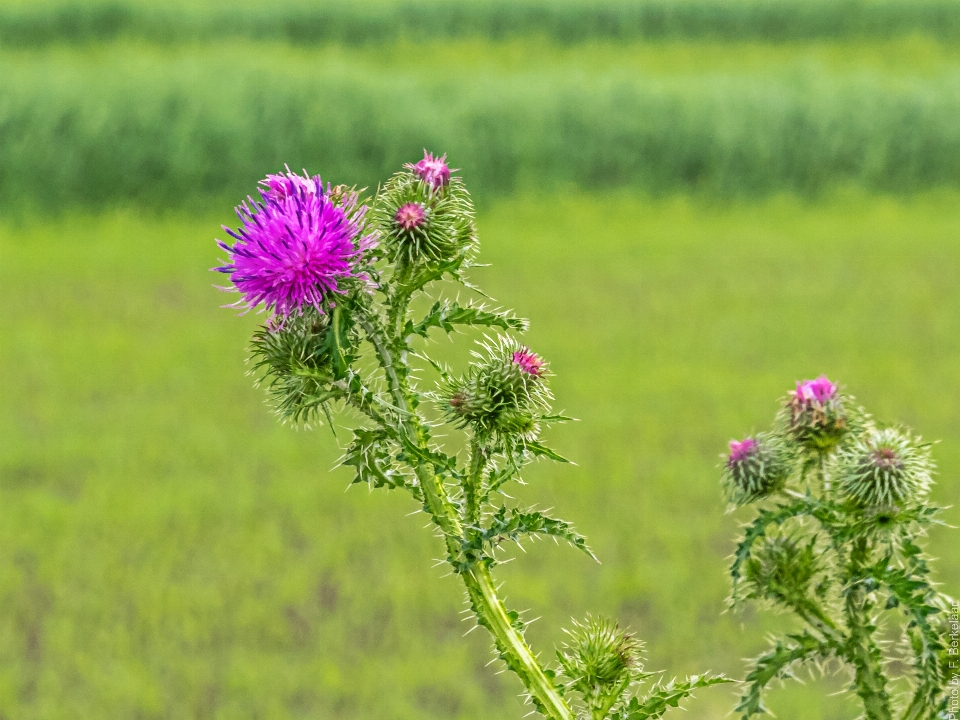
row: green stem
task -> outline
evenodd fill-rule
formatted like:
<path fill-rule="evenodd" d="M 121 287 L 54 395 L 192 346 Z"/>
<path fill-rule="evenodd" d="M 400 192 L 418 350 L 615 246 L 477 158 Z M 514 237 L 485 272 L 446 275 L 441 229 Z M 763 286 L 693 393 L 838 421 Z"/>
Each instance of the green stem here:
<path fill-rule="evenodd" d="M 461 574 L 479 620 L 493 635 L 498 649 L 510 668 L 519 676 L 541 711 L 551 720 L 573 720 L 574 716 L 552 682 L 545 674 L 538 661 L 521 634 L 513 625 L 497 592 L 488 568 L 478 562 Z"/>
<path fill-rule="evenodd" d="M 466 525 L 476 525 L 480 518 L 480 495 L 483 472 L 486 465 L 486 453 L 482 445 L 475 438 L 470 445 L 470 455 L 468 473 L 464 481 L 464 494 L 465 500 L 464 517 Z"/>
<path fill-rule="evenodd" d="M 632 680 L 631 676 L 628 674 L 621 683 L 608 693 L 603 702 L 593 708 L 592 713 L 593 720 L 606 720 L 608 711 L 614 704 L 627 690 Z"/>
<path fill-rule="evenodd" d="M 885 687 L 886 679 L 882 671 L 881 654 L 872 637 L 873 627 L 868 616 L 870 605 L 860 577 L 862 568 L 869 555 L 866 539 L 860 538 L 851 552 L 848 576 L 855 584 L 847 590 L 844 608 L 849 634 L 846 656 L 854 667 L 856 691 L 862 702 L 867 720 L 891 720 L 890 699 Z"/>
<path fill-rule="evenodd" d="M 846 639 L 834 623 L 817 604 L 812 601 L 806 601 L 793 604 L 793 609 L 801 619 L 822 635 L 827 642 L 835 648 L 838 652 L 842 652 Z"/>
<path fill-rule="evenodd" d="M 492 634 L 502 657 L 521 680 L 539 708 L 550 720 L 573 720 L 574 716 L 553 683 L 546 675 L 519 629 L 514 626 L 499 596 L 487 566 L 481 561 L 462 566 L 458 569 L 479 620 Z M 442 480 L 430 463 L 416 462 L 414 468 L 423 494 L 425 508 L 442 532 L 449 556 L 452 562 L 460 558 L 465 536 L 456 508 L 450 500 Z M 397 405 L 410 413 L 403 420 L 403 429 L 407 434 L 407 440 L 424 450 L 428 450 L 423 429 L 406 394 L 404 385 L 396 370 L 391 353 L 379 330 L 368 318 L 361 323 L 375 349 Z"/>

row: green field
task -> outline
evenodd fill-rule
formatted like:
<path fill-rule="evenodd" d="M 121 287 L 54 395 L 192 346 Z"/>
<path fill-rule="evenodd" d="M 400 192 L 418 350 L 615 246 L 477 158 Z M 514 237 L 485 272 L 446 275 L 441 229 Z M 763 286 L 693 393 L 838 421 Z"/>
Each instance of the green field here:
<path fill-rule="evenodd" d="M 218 307 L 233 299 L 213 289 L 220 223 L 265 174 L 289 165 L 371 188 L 425 148 L 449 155 L 478 201 L 483 266 L 471 278 L 533 324 L 527 340 L 551 362 L 556 406 L 581 421 L 550 430 L 549 442 L 577 465 L 532 467 L 519 498 L 577 523 L 603 564 L 552 543 L 537 543 L 498 570 L 511 606 L 529 610 L 531 643 L 549 660 L 568 620 L 592 612 L 616 616 L 646 640 L 650 667 L 680 675 L 709 669 L 742 678 L 744 662 L 790 619 L 757 610 L 725 615 L 726 565 L 743 515 L 727 514 L 718 484 L 720 456 L 730 439 L 766 427 L 793 381 L 828 373 L 880 418 L 907 423 L 937 444 L 936 502 L 956 505 L 960 486 L 960 0 L 371 0 L 343 3 L 200 0 L 0 0 L 0 693 L 0 720 L 290 720 L 514 720 L 526 714 L 515 678 L 490 665 L 490 640 L 463 622 L 461 585 L 435 562 L 444 552 L 407 496 L 347 487 L 352 473 L 334 468 L 345 433 L 282 427 L 246 374 L 245 347 L 259 318 Z M 776 690 L 770 703 L 781 720 L 847 720 L 860 712 L 834 677 Z M 944 592 L 960 596 L 960 544 L 939 527 L 929 539 Z M 735 691 L 721 686 L 701 693 L 688 707 L 701 720 L 730 717 Z M 435 352 L 462 366 L 472 337 L 437 343 Z"/>
<path fill-rule="evenodd" d="M 628 188 L 655 196 L 682 191 L 721 197 L 765 197 L 785 190 L 811 197 L 851 184 L 883 192 L 907 193 L 960 185 L 960 57 L 954 47 L 917 37 L 847 45 L 825 43 L 793 46 L 739 44 L 585 45 L 573 50 L 540 42 L 499 44 L 486 41 L 419 46 L 408 43 L 367 50 L 336 46 L 307 51 L 277 44 L 242 42 L 167 47 L 135 42 L 0 53 L 6 72 L 0 76 L 0 206 L 7 210 L 30 206 L 47 213 L 80 206 L 90 209 L 133 203 L 140 207 L 201 210 L 214 199 L 242 197 L 267 170 L 303 167 L 370 188 L 425 147 L 448 152 L 479 197 L 503 197 L 535 187 L 542 192 Z"/>
<path fill-rule="evenodd" d="M 346 488 L 350 473 L 334 470 L 338 444 L 325 429 L 301 433 L 277 424 L 244 373 L 244 347 L 256 318 L 217 308 L 226 298 L 211 288 L 218 223 L 229 220 L 228 204 L 204 216 L 138 214 L 135 210 L 4 222 L 0 227 L 0 412 L 0 714 L 6 720 L 95 718 L 516 718 L 523 714 L 515 680 L 488 667 L 489 641 L 479 632 L 463 637 L 459 584 L 433 563 L 443 552 L 406 496 Z M 479 218 L 485 267 L 472 275 L 500 301 L 533 320 L 528 341 L 553 363 L 557 405 L 582 421 L 551 431 L 550 443 L 579 463 L 574 467 L 535 466 L 521 496 L 578 523 L 603 563 L 551 544 L 536 544 L 501 570 L 510 603 L 543 618 L 531 627 L 532 642 L 548 656 L 568 618 L 590 611 L 616 615 L 646 639 L 651 665 L 680 674 L 708 668 L 742 676 L 742 658 L 764 647 L 763 633 L 788 621 L 760 613 L 724 616 L 725 566 L 738 524 L 719 497 L 717 465 L 727 439 L 766 425 L 792 381 L 826 371 L 882 418 L 905 421 L 938 444 L 935 454 L 943 469 L 933 497 L 945 505 L 956 501 L 960 460 L 960 319 L 960 196 L 948 192 L 895 200 L 849 191 L 813 203 L 787 198 L 733 206 L 679 197 L 651 202 L 624 193 L 535 195 L 489 203 Z M 775 693 L 773 706 L 783 720 L 852 717 L 856 704 L 827 694 L 840 686 L 830 679 Z M 940 529 L 931 538 L 946 592 L 959 593 L 960 551 Z M 734 701 L 729 689 L 719 687 L 689 705 L 697 718 L 725 718 Z"/>

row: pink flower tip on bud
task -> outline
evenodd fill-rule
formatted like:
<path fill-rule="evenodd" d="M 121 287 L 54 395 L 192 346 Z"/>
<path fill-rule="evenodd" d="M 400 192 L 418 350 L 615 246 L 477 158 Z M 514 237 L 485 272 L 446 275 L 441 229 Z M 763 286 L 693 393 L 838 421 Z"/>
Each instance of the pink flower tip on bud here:
<path fill-rule="evenodd" d="M 816 379 L 798 382 L 796 389 L 792 394 L 795 399 L 806 402 L 815 401 L 822 405 L 830 401 L 835 395 L 838 387 L 828 379 L 824 374 Z"/>
<path fill-rule="evenodd" d="M 741 441 L 731 440 L 729 444 L 730 453 L 728 460 L 728 465 L 733 465 L 741 462 L 755 452 L 758 443 L 752 438 L 749 437 Z"/>
<path fill-rule="evenodd" d="M 522 347 L 521 349 L 514 352 L 512 357 L 513 363 L 520 367 L 523 371 L 536 377 L 540 377 L 544 370 L 545 362 L 534 353 L 532 353 L 527 347 Z"/>
<path fill-rule="evenodd" d="M 405 230 L 409 231 L 417 228 L 423 223 L 425 216 L 425 211 L 422 205 L 416 202 L 413 202 L 402 205 L 397 211 L 394 219 L 399 226 Z"/>
<path fill-rule="evenodd" d="M 451 171 L 446 162 L 446 153 L 439 158 L 424 150 L 424 158 L 413 165 L 408 164 L 407 167 L 413 170 L 415 174 L 419 176 L 422 181 L 436 190 L 449 184 L 451 175 Z"/>

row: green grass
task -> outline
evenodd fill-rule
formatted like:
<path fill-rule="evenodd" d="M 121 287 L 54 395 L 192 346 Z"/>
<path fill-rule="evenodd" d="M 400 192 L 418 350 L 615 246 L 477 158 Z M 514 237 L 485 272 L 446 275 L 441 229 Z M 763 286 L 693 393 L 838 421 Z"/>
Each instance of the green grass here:
<path fill-rule="evenodd" d="M 500 69 L 490 60 L 471 70 L 471 57 L 496 54 L 497 45 L 487 45 L 455 63 L 445 49 L 394 66 L 389 51 L 369 53 L 305 53 L 241 43 L 159 53 L 135 44 L 97 48 L 94 52 L 8 55 L 10 71 L 0 76 L 0 205 L 33 204 L 45 210 L 74 205 L 103 206 L 131 201 L 155 207 L 204 207 L 213 197 L 240 196 L 266 171 L 288 164 L 371 187 L 402 163 L 416 158 L 423 147 L 448 153 L 479 195 L 500 196 L 522 189 L 634 187 L 655 195 L 684 190 L 724 196 L 762 196 L 784 190 L 813 195 L 837 185 L 854 184 L 883 191 L 906 192 L 960 184 L 960 66 L 946 51 L 931 66 L 920 48 L 901 52 L 918 56 L 918 73 L 889 74 L 881 64 L 860 66 L 851 51 L 846 69 L 831 70 L 813 61 L 788 62 L 781 51 L 772 51 L 773 66 L 761 68 L 762 50 L 741 70 L 710 70 L 710 53 L 691 53 L 687 73 L 643 71 L 643 59 L 621 68 L 614 55 L 590 69 L 575 70 L 575 60 L 557 50 L 558 62 L 518 71 L 518 64 Z"/>
<path fill-rule="evenodd" d="M 921 32 L 952 42 L 960 33 L 960 4 L 955 0 L 649 0 L 563 0 L 450 0 L 426 2 L 383 1 L 339 3 L 291 2 L 266 4 L 250 2 L 228 3 L 221 0 L 193 3 L 182 0 L 161 4 L 148 0 L 57 0 L 27 4 L 21 0 L 8 1 L 0 10 L 0 42 L 22 46 L 56 42 L 95 42 L 122 37 L 140 37 L 159 42 L 236 37 L 274 39 L 303 44 L 334 42 L 361 44 L 385 42 L 400 37 L 428 39 L 467 37 L 501 38 L 538 35 L 568 44 L 593 39 L 624 41 L 639 39 L 690 38 L 787 41 L 826 38 L 892 37 Z"/>
<path fill-rule="evenodd" d="M 0 717 L 11 720 L 95 718 L 517 718 L 516 682 L 488 667 L 489 643 L 480 631 L 463 638 L 458 584 L 432 563 L 442 550 L 407 497 L 346 488 L 350 473 L 330 470 L 338 449 L 327 431 L 297 432 L 277 425 L 244 373 L 243 350 L 256 318 L 217 308 L 226 298 L 211 289 L 217 224 L 230 218 L 226 204 L 216 216 L 143 216 L 126 212 L 0 224 L 0 508 Z M 722 615 L 726 564 L 738 523 L 719 499 L 716 464 L 729 438 L 766 425 L 792 381 L 824 372 L 840 380 L 880 417 L 910 423 L 927 438 L 943 438 L 935 453 L 943 469 L 933 496 L 948 505 L 960 490 L 960 392 L 956 372 L 960 358 L 960 194 L 941 194 L 905 201 L 846 194 L 814 204 L 786 199 L 724 208 L 690 200 L 651 201 L 571 194 L 497 202 L 479 217 L 485 267 L 474 277 L 499 300 L 533 320 L 529 343 L 553 362 L 557 404 L 582 421 L 551 431 L 550 443 L 579 463 L 576 467 L 535 466 L 520 494 L 524 500 L 554 508 L 588 536 L 603 565 L 554 544 L 537 544 L 501 570 L 512 605 L 544 617 L 530 631 L 546 658 L 568 618 L 589 611 L 615 614 L 647 640 L 651 666 L 682 674 L 707 668 L 742 675 L 741 658 L 763 647 L 763 632 L 788 621 L 763 614 Z M 783 720 L 851 717 L 856 705 L 826 694 L 840 685 L 830 680 L 776 693 L 773 706 Z M 946 529 L 931 538 L 945 592 L 960 592 L 960 552 Z M 727 689 L 715 689 L 690 705 L 695 717 L 724 718 L 733 704 Z"/>

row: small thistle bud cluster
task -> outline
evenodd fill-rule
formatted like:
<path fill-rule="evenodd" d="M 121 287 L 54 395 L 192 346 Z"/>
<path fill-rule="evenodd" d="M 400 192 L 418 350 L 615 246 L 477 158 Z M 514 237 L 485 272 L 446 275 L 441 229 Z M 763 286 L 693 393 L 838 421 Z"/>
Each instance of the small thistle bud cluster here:
<path fill-rule="evenodd" d="M 850 419 L 847 411 L 845 398 L 837 386 L 822 374 L 818 379 L 798 382 L 795 390 L 791 392 L 785 407 L 787 426 L 794 439 L 811 450 L 826 452 L 831 450 L 837 446 L 850 429 Z"/>
<path fill-rule="evenodd" d="M 730 452 L 723 467 L 722 480 L 730 501 L 738 505 L 749 503 L 767 496 L 783 488 L 792 470 L 793 458 L 789 448 L 778 435 L 765 433 L 760 433 L 740 441 L 732 440 L 729 445 Z"/>
<path fill-rule="evenodd" d="M 551 396 L 546 385 L 547 365 L 540 357 L 514 339 L 506 336 L 502 336 L 483 345 L 483 351 L 474 355 L 477 359 L 463 377 L 449 382 L 441 393 L 441 402 L 449 420 L 459 428 L 471 427 L 480 437 L 518 437 L 522 441 L 534 440 L 538 431 L 538 416 L 549 407 Z"/>
<path fill-rule="evenodd" d="M 569 681 L 568 689 L 580 694 L 585 705 L 592 711 L 605 704 L 612 705 L 627 689 L 631 681 L 643 672 L 642 644 L 632 635 L 624 631 L 614 622 L 607 619 L 588 616 L 582 623 L 575 621 L 572 628 L 565 630 L 569 638 L 558 654 L 562 673 Z"/>
<path fill-rule="evenodd" d="M 838 479 L 838 491 L 845 500 L 860 507 L 876 508 L 884 506 L 896 506 L 911 505 L 924 499 L 930 489 L 934 467 L 929 446 L 905 431 L 893 428 L 869 430 L 838 452 L 833 471 Z"/>
<path fill-rule="evenodd" d="M 920 542 L 927 526 L 936 521 L 939 508 L 927 503 L 934 470 L 930 445 L 903 428 L 881 427 L 825 376 L 798 383 L 777 416 L 773 432 L 731 442 L 721 478 L 728 495 L 738 506 L 775 495 L 777 501 L 764 503 L 744 529 L 730 569 L 733 606 L 743 599 L 763 600 L 795 614 L 804 626 L 802 632 L 776 639 L 772 649 L 756 658 L 738 708 L 744 719 L 766 712 L 762 699 L 771 679 L 792 676 L 794 665 L 838 663 L 852 671 L 853 687 L 869 720 L 889 720 L 898 705 L 906 711 L 895 716 L 912 720 L 942 718 L 948 691 L 943 685 L 941 648 L 946 634 L 936 619 L 946 605 L 931 578 L 931 563 Z M 895 698 L 888 689 L 897 687 L 886 668 L 893 663 L 907 669 L 914 690 Z M 895 649 L 876 635 L 904 616 L 903 636 L 908 640 Z"/>
<path fill-rule="evenodd" d="M 383 236 L 388 259 L 395 264 L 399 273 L 413 273 L 416 269 L 438 272 L 455 272 L 475 248 L 476 236 L 473 218 L 473 205 L 460 179 L 453 176 L 446 162 L 446 156 L 436 157 L 425 151 L 424 158 L 415 164 L 407 164 L 383 186 L 374 205 L 372 220 Z"/>
<path fill-rule="evenodd" d="M 815 541 L 800 543 L 794 538 L 783 536 L 766 538 L 753 552 L 744 569 L 744 576 L 750 588 L 749 597 L 765 598 L 779 602 L 793 602 L 804 597 L 808 592 L 811 581 L 820 569 L 815 548 Z"/>

